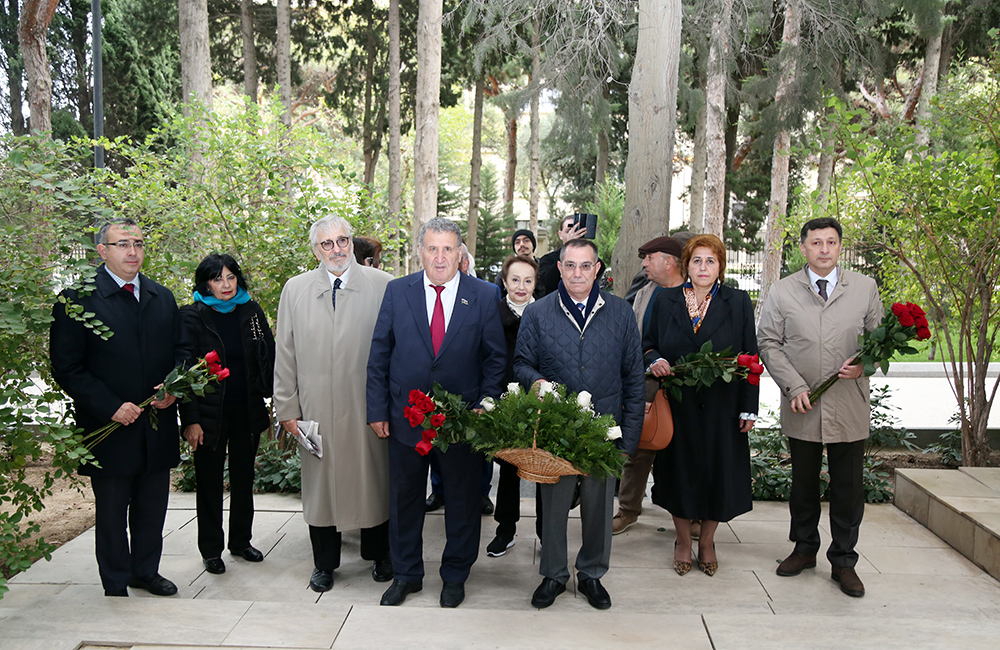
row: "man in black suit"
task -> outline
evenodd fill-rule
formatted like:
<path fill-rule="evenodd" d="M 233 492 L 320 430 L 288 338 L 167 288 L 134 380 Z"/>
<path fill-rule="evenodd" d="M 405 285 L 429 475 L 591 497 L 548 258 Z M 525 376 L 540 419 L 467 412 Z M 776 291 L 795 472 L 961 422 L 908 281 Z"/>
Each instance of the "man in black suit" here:
<path fill-rule="evenodd" d="M 178 308 L 171 291 L 139 273 L 145 257 L 142 230 L 132 219 L 104 223 L 96 236 L 97 249 L 104 262 L 98 269 L 87 294 L 68 289 L 54 308 L 50 337 L 50 355 L 54 379 L 73 400 L 77 425 L 89 434 L 113 420 L 123 425 L 92 449 L 97 463 L 81 466 L 80 474 L 90 476 L 96 504 L 96 556 L 106 596 L 128 596 L 127 587 L 142 588 L 156 595 L 174 595 L 178 588 L 158 573 L 162 547 L 162 531 L 167 507 L 170 469 L 179 463 L 179 439 L 174 395 L 151 403 L 159 411 L 156 428 L 150 420 L 149 410 L 136 406 L 152 394 L 175 365 L 186 360 L 191 352 L 182 341 Z M 66 304 L 73 302 L 111 328 L 111 338 L 102 339 L 77 318 L 68 314 Z"/>
<path fill-rule="evenodd" d="M 421 591 L 423 578 L 422 535 L 429 456 L 421 456 L 415 448 L 422 438 L 422 429 L 412 427 L 404 416 L 410 390 L 417 389 L 429 394 L 435 382 L 476 408 L 484 397 L 499 397 L 506 363 L 506 344 L 500 320 L 496 288 L 459 272 L 462 238 L 455 222 L 435 217 L 421 228 L 418 244 L 424 270 L 388 283 L 372 339 L 367 370 L 367 411 L 369 424 L 379 437 L 388 438 L 390 486 L 389 540 L 395 579 L 380 601 L 382 605 L 399 605 L 409 593 Z M 457 607 L 464 599 L 464 584 L 477 557 L 480 543 L 482 455 L 463 443 L 451 445 L 445 454 L 435 447 L 430 452 L 440 464 L 445 502 L 446 543 L 439 572 L 444 584 L 439 599 L 442 607 Z"/>

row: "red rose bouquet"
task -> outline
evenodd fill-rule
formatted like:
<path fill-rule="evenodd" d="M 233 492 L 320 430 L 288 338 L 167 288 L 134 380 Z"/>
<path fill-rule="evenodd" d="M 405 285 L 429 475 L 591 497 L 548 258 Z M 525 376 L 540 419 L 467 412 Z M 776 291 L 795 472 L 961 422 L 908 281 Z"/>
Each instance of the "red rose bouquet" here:
<path fill-rule="evenodd" d="M 877 328 L 858 336 L 860 349 L 850 365 L 863 365 L 864 376 L 873 376 L 878 366 L 887 374 L 889 366 L 889 359 L 896 354 L 914 354 L 919 352 L 907 343 L 913 339 L 922 341 L 930 338 L 931 334 L 924 310 L 912 303 L 894 303 L 891 307 L 886 309 L 881 323 Z M 808 395 L 810 403 L 815 403 L 838 379 L 836 372 Z"/>
<path fill-rule="evenodd" d="M 404 407 L 404 415 L 413 427 L 423 426 L 422 440 L 416 445 L 416 451 L 425 457 L 431 450 L 432 446 L 437 446 L 443 451 L 447 450 L 449 444 L 471 441 L 475 436 L 475 430 L 471 427 L 473 414 L 459 396 L 447 392 L 439 384 L 435 383 L 432 390 L 433 398 L 418 389 L 411 390 L 409 394 L 409 406 Z"/>
<path fill-rule="evenodd" d="M 202 396 L 206 393 L 215 391 L 210 383 L 221 381 L 228 377 L 230 373 L 229 369 L 220 366 L 218 353 L 214 349 L 194 365 L 186 368 L 182 365 L 175 368 L 168 374 L 163 383 L 154 394 L 138 405 L 143 410 L 155 400 L 162 401 L 168 393 L 185 402 L 190 400 L 192 395 Z M 92 449 L 103 441 L 113 432 L 123 425 L 113 420 L 103 427 L 83 436 L 82 442 L 87 449 Z M 157 409 L 153 408 L 148 414 L 153 428 L 157 429 Z"/>
<path fill-rule="evenodd" d="M 681 401 L 681 387 L 686 386 L 704 387 L 710 386 L 720 379 L 728 383 L 736 379 L 744 379 L 752 385 L 759 385 L 760 377 L 764 370 L 758 355 L 740 354 L 733 356 L 730 348 L 720 351 L 714 351 L 712 341 L 707 341 L 699 350 L 683 357 L 676 363 L 671 365 L 672 375 L 657 378 L 662 388 L 670 391 L 670 396 L 676 401 Z"/>

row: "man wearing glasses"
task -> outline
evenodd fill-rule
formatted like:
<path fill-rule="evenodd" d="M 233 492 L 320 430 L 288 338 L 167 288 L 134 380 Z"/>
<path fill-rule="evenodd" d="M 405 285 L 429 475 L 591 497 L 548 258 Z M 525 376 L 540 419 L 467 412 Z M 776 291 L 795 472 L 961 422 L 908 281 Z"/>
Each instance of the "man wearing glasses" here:
<path fill-rule="evenodd" d="M 79 474 L 90 476 L 96 504 L 95 548 L 100 575 L 106 596 L 128 596 L 127 587 L 139 588 L 161 596 L 176 595 L 177 587 L 158 573 L 162 547 L 162 531 L 167 508 L 170 469 L 179 463 L 179 438 L 174 395 L 152 403 L 151 408 L 143 410 L 137 405 L 149 397 L 176 365 L 187 360 L 191 351 L 182 339 L 178 309 L 172 292 L 140 273 L 144 258 L 143 234 L 134 220 L 117 220 L 104 223 L 96 234 L 97 250 L 104 262 L 98 269 L 85 296 L 74 290 L 64 291 L 54 308 L 49 348 L 54 379 L 73 400 L 77 425 L 89 434 L 112 420 L 124 425 L 91 450 L 98 464 L 83 464 Z M 111 329 L 113 336 L 103 339 L 66 311 L 69 303 L 80 306 Z M 160 410 L 155 426 L 148 417 L 152 408 Z"/>
<path fill-rule="evenodd" d="M 633 454 L 638 447 L 644 413 L 645 389 L 640 337 L 633 311 L 625 300 L 600 291 L 596 283 L 600 266 L 596 245 L 588 239 L 569 239 L 560 250 L 560 280 L 554 293 L 545 296 L 524 312 L 515 349 L 514 374 L 525 389 L 542 380 L 563 384 L 569 392 L 591 392 L 595 413 L 612 415 L 623 433 L 613 444 L 624 453 Z M 582 545 L 576 559 L 577 588 L 597 610 L 611 607 L 611 598 L 599 580 L 609 569 L 615 476 L 598 479 L 587 475 L 580 480 Z M 540 571 L 543 577 L 530 602 L 537 608 L 549 607 L 565 588 L 570 576 L 567 566 L 567 525 L 577 480 L 576 476 L 564 476 L 557 483 L 539 485 L 544 516 L 542 525 Z"/>
<path fill-rule="evenodd" d="M 318 593 L 330 590 L 334 584 L 333 571 L 340 566 L 342 531 L 360 529 L 361 558 L 373 563 L 372 578 L 379 583 L 393 578 L 388 539 L 389 499 L 388 455 L 386 442 L 372 435 L 367 425 L 365 407 L 366 367 L 370 342 L 385 289 L 392 277 L 383 271 L 359 264 L 355 259 L 351 225 L 340 217 L 328 216 L 312 224 L 309 238 L 320 267 L 291 278 L 284 286 L 279 303 L 274 381 L 274 405 L 279 422 L 290 435 L 300 436 L 299 421 L 317 422 L 322 445 L 322 458 L 300 448 L 303 509 L 313 551 L 314 569 L 308 586 Z"/>

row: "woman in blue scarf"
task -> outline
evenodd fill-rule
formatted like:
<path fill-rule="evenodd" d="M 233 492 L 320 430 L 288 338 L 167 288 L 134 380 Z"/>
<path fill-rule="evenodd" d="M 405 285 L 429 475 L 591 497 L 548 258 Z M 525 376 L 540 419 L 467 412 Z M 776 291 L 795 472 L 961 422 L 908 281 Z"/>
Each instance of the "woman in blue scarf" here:
<path fill-rule="evenodd" d="M 236 260 L 225 254 L 212 254 L 202 260 L 195 273 L 194 302 L 180 309 L 184 336 L 191 342 L 196 357 L 202 357 L 214 349 L 219 355 L 219 363 L 230 370 L 230 376 L 216 386 L 214 391 L 180 406 L 183 435 L 193 449 L 197 493 L 198 545 L 207 571 L 214 574 L 224 573 L 226 568 L 221 556 L 224 545 L 223 520 L 223 472 L 228 449 L 229 463 L 230 507 L 228 548 L 231 554 L 251 562 L 261 562 L 265 556 L 252 545 L 254 463 L 261 433 L 269 427 L 269 413 L 264 400 L 272 395 L 275 341 L 262 309 L 248 294 L 244 277 Z"/>

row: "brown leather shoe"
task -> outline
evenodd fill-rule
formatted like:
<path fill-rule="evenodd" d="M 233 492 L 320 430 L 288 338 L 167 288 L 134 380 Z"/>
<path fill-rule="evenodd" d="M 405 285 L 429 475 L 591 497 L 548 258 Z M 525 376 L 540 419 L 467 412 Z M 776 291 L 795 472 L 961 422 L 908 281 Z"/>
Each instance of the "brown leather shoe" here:
<path fill-rule="evenodd" d="M 795 576 L 800 574 L 802 570 L 809 568 L 815 568 L 816 564 L 816 555 L 810 556 L 794 551 L 779 564 L 776 571 L 777 575 L 785 577 Z"/>
<path fill-rule="evenodd" d="M 613 518 L 612 523 L 612 534 L 617 535 L 626 531 L 637 523 L 637 518 L 626 517 L 620 510 Z"/>
<path fill-rule="evenodd" d="M 853 567 L 833 567 L 831 575 L 832 579 L 840 584 L 841 591 L 852 597 L 863 597 L 865 594 L 865 589 L 863 584 Z"/>

